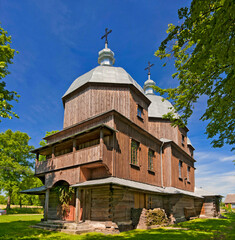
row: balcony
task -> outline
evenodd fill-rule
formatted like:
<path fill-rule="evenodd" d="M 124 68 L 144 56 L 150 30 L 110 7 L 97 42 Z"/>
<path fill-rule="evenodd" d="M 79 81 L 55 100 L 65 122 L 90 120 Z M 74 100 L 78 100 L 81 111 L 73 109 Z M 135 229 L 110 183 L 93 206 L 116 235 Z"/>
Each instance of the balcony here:
<path fill-rule="evenodd" d="M 37 149 L 31 151 L 37 155 L 35 167 L 35 174 L 39 175 L 58 170 L 69 168 L 76 166 L 84 166 L 88 164 L 93 163 L 100 161 L 104 164 L 109 168 L 112 161 L 113 141 L 113 134 L 117 131 L 105 125 L 96 126 L 60 140 Z"/>
<path fill-rule="evenodd" d="M 65 154 L 58 156 L 56 156 L 45 161 L 36 161 L 35 168 L 35 174 L 38 175 L 46 172 L 50 172 L 56 170 L 67 168 L 71 167 L 85 164 L 94 162 L 102 159 L 101 153 L 104 151 L 100 150 L 106 148 L 104 144 L 102 148 L 100 144 L 89 147 Z"/>

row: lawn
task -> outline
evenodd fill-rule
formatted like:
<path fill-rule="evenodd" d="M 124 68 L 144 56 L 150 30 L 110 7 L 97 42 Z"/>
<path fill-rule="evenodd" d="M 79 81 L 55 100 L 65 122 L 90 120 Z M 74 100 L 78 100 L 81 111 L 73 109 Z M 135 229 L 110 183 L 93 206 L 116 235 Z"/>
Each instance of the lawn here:
<path fill-rule="evenodd" d="M 140 240 L 157 239 L 182 239 L 180 240 L 188 239 L 192 240 L 197 239 L 203 240 L 204 239 L 231 239 L 235 239 L 235 214 L 227 214 L 228 219 L 198 219 L 182 223 L 174 226 L 180 228 L 186 228 L 189 230 L 181 229 L 166 229 L 162 228 L 149 230 L 136 230 L 125 232 L 115 235 L 105 235 L 97 233 L 93 233 L 78 235 L 69 235 L 64 233 L 47 231 L 30 228 L 28 226 L 35 224 L 40 221 L 42 215 L 6 215 L 0 216 L 0 239 L 4 240 L 15 239 L 17 240 L 22 239 L 34 240 L 41 239 L 66 239 L 89 240 L 121 240 L 136 239 Z"/>

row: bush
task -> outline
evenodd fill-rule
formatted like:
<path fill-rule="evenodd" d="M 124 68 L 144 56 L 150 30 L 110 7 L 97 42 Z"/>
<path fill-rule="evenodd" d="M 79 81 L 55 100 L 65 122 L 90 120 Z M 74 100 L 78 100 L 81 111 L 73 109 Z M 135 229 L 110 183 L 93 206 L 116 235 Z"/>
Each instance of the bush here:
<path fill-rule="evenodd" d="M 155 225 L 159 225 L 166 224 L 169 222 L 165 212 L 163 209 L 157 208 L 156 209 L 150 210 L 148 210 L 146 215 L 147 219 L 147 223 L 146 221 L 147 226 Z"/>
<path fill-rule="evenodd" d="M 43 208 L 12 208 L 7 210 L 7 214 L 43 214 Z"/>

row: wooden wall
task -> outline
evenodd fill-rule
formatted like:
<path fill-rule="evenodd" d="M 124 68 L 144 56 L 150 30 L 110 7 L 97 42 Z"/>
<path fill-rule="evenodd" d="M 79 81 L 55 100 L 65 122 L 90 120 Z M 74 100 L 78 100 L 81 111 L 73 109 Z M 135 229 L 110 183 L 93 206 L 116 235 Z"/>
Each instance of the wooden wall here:
<path fill-rule="evenodd" d="M 61 219 L 59 200 L 57 195 L 55 191 L 51 190 L 49 194 L 49 198 L 48 215 L 48 219 L 53 220 L 59 220 Z"/>
<path fill-rule="evenodd" d="M 171 195 L 169 199 L 170 213 L 177 219 L 184 219 L 185 217 L 185 208 L 195 209 L 194 200 L 194 198 L 189 196 L 179 195 Z M 196 213 L 195 211 L 195 215 L 196 217 Z"/>
<path fill-rule="evenodd" d="M 160 139 L 161 138 L 165 138 L 173 141 L 181 148 L 191 156 L 191 153 L 188 145 L 187 144 L 187 133 L 186 129 L 184 129 L 177 127 L 172 127 L 170 122 L 168 120 L 157 118 L 149 118 L 148 129 L 149 132 L 156 137 Z M 185 141 L 184 145 L 182 145 L 182 133 L 185 137 Z"/>
<path fill-rule="evenodd" d="M 160 167 L 160 157 L 159 153 L 160 151 L 160 147 L 159 143 L 155 142 L 149 137 L 142 134 L 136 129 L 131 126 L 126 124 L 117 118 L 115 121 L 116 125 L 116 129 L 119 131 L 116 135 L 115 147 L 114 160 L 114 176 L 118 177 L 151 184 L 158 186 L 162 185 L 161 184 Z M 138 157 L 137 155 L 138 161 L 138 166 L 131 165 L 131 141 L 132 139 L 140 143 L 139 146 Z M 149 148 L 155 152 L 153 162 L 153 172 L 148 172 L 148 152 Z"/>
<path fill-rule="evenodd" d="M 113 115 L 112 115 L 109 113 L 102 115 L 97 117 L 93 119 L 87 119 L 87 121 L 81 122 L 81 123 L 70 127 L 61 131 L 46 138 L 48 143 L 52 143 L 75 134 L 85 130 L 91 128 L 100 124 L 105 124 L 111 127 L 114 127 Z"/>
<path fill-rule="evenodd" d="M 189 158 L 188 158 L 177 150 L 178 149 L 172 148 L 172 162 L 171 173 L 172 181 L 171 186 L 174 187 L 181 189 L 183 189 L 189 191 L 194 191 L 195 184 L 194 171 L 194 162 Z M 179 160 L 180 160 L 183 162 L 182 167 L 182 179 L 179 179 Z M 190 166 L 190 176 L 189 174 L 190 181 L 188 181 L 187 177 L 187 167 Z"/>
<path fill-rule="evenodd" d="M 71 95 L 71 97 L 65 100 L 64 123 L 64 128 L 68 127 L 74 124 L 78 123 L 91 117 L 113 109 L 117 110 L 119 112 L 130 119 L 130 92 L 128 87 L 124 87 L 98 86 L 90 86 L 85 89 Z"/>

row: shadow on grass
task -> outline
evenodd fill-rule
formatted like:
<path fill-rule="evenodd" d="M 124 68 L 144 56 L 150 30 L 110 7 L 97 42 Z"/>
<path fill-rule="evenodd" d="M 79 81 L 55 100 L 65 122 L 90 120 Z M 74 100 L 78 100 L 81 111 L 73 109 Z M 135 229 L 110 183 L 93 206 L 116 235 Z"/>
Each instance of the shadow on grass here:
<path fill-rule="evenodd" d="M 182 230 L 178 230 L 158 229 L 153 229 L 151 230 L 136 230 L 130 231 L 116 235 L 107 235 L 105 236 L 101 234 L 96 234 L 92 233 L 84 235 L 82 235 L 82 240 L 106 240 L 110 239 L 110 240 L 114 239 L 119 240 L 129 239 L 146 240 L 152 240 L 159 239 L 163 240 L 176 239 L 186 240 L 190 239 L 194 240 L 198 239 L 202 240 L 204 239 L 208 239 L 212 237 L 212 233 L 208 232 L 208 233 L 204 232 L 200 232 L 200 231 L 196 232 L 189 230 L 190 231 Z"/>
<path fill-rule="evenodd" d="M 20 221 L 2 222 L 0 222 L 0 239 L 8 240 L 11 239 L 30 239 L 34 240 L 43 239 L 45 238 L 53 232 L 48 231 L 44 231 L 36 229 L 31 228 L 28 226 L 33 225 L 34 225 L 38 223 L 39 222 L 35 220 L 31 221 L 22 221 L 18 220 Z"/>

